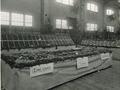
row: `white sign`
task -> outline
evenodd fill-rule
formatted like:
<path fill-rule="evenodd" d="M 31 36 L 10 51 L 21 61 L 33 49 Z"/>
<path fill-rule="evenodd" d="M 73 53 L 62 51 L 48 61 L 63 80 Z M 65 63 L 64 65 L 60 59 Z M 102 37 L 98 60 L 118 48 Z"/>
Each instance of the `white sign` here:
<path fill-rule="evenodd" d="M 109 59 L 110 58 L 110 54 L 108 53 L 104 53 L 106 54 L 102 53 L 101 55 L 101 59 L 104 60 L 105 59 Z"/>
<path fill-rule="evenodd" d="M 88 61 L 88 57 L 83 57 L 85 58 L 77 58 L 77 68 L 79 69 L 84 67 L 88 67 L 89 66 Z"/>
<path fill-rule="evenodd" d="M 52 73 L 54 70 L 54 63 L 48 63 L 50 64 L 45 64 L 34 66 L 30 68 L 30 77 L 34 77 L 40 75 L 47 74 L 48 73 Z"/>

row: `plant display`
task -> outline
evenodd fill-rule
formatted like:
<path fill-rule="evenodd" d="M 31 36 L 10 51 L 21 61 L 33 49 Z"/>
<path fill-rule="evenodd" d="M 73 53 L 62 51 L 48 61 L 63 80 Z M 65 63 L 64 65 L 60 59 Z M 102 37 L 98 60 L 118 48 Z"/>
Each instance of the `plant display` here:
<path fill-rule="evenodd" d="M 103 52 L 108 52 L 108 50 L 102 49 L 99 50 L 95 48 L 85 47 L 84 49 L 84 47 L 80 49 L 61 50 L 55 51 L 41 51 L 32 53 L 32 52 L 21 53 L 9 55 L 6 55 L 2 54 L 1 56 L 2 60 L 3 60 L 13 68 L 13 67 L 18 68 L 22 68 L 29 67 L 37 65 L 50 63 L 52 62 L 56 63 L 63 62 L 67 60 L 76 60 L 76 58 L 81 57 L 89 56 L 92 55 L 99 54 Z"/>

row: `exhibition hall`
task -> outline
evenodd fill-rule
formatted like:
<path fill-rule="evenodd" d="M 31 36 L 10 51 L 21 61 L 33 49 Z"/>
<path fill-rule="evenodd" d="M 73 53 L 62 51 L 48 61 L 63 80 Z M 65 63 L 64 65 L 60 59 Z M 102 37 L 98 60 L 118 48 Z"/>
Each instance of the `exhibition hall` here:
<path fill-rule="evenodd" d="M 1 9 L 0 13 L 1 29 L 1 90 L 120 90 L 120 0 L 1 0 Z"/>

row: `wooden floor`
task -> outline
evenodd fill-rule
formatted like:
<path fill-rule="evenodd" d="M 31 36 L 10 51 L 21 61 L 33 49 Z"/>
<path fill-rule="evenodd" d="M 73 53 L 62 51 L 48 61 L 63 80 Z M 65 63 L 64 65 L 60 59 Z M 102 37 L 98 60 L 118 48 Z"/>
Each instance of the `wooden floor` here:
<path fill-rule="evenodd" d="M 103 70 L 99 72 L 96 72 L 92 74 L 85 76 L 75 80 L 62 85 L 54 88 L 50 90 L 120 90 L 120 61 L 113 61 L 113 65 L 112 68 L 110 68 Z"/>

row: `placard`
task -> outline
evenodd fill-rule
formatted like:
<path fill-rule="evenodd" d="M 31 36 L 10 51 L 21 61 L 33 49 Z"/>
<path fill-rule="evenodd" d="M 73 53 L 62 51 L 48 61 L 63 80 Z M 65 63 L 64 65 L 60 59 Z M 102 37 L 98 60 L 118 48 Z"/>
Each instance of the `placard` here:
<path fill-rule="evenodd" d="M 102 53 L 101 55 L 101 59 L 104 60 L 105 59 L 109 59 L 110 58 L 110 54 L 108 53 Z"/>
<path fill-rule="evenodd" d="M 45 64 L 34 66 L 30 68 L 30 77 L 34 77 L 40 75 L 51 73 L 54 71 L 54 63 L 48 63 L 50 64 Z"/>
<path fill-rule="evenodd" d="M 88 57 L 83 57 L 85 58 L 77 58 L 77 69 L 83 68 L 84 67 L 88 67 L 89 65 L 88 61 Z"/>

